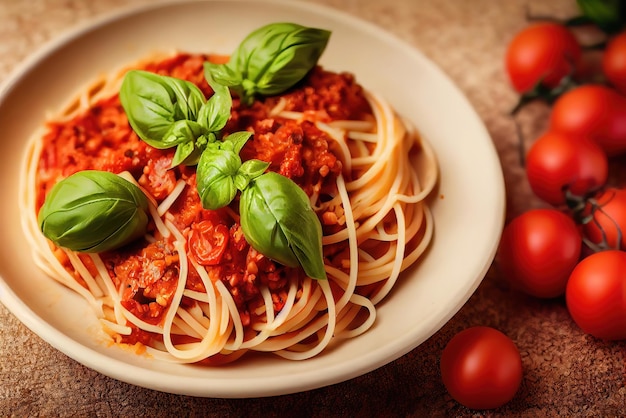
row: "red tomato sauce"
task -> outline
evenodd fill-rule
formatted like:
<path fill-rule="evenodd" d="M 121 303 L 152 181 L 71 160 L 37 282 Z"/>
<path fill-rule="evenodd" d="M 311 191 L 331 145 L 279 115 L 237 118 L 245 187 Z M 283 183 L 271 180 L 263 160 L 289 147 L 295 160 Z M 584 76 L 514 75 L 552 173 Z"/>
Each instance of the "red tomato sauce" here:
<path fill-rule="evenodd" d="M 236 219 L 237 206 L 235 201 L 230 208 L 213 211 L 203 209 L 196 189 L 195 168 L 180 166 L 170 170 L 174 149 L 158 150 L 146 144 L 132 131 L 117 95 L 102 99 L 69 120 L 49 122 L 38 170 L 38 208 L 42 205 L 47 193 L 56 182 L 80 170 L 94 169 L 115 172 L 129 171 L 142 187 L 156 198 L 157 204 L 170 194 L 178 181 L 182 178 L 188 185 L 170 209 L 175 226 L 187 237 L 187 255 L 206 267 L 212 281 L 222 280 L 233 296 L 245 325 L 249 324 L 254 308 L 263 303 L 259 293 L 260 284 L 266 285 L 271 290 L 275 310 L 281 310 L 287 293 L 287 277 L 302 277 L 304 272 L 274 263 L 249 246 Z M 242 160 L 255 158 L 270 162 L 270 169 L 292 179 L 308 193 L 335 193 L 335 177 L 342 171 L 342 164 L 334 150 L 336 145 L 330 137 L 314 125 L 316 120 L 327 122 L 338 119 L 361 119 L 372 113 L 361 89 L 350 74 L 329 72 L 317 67 L 301 83 L 279 97 L 268 98 L 245 108 L 235 96 L 230 118 L 224 133 L 246 130 L 255 133 L 241 152 Z M 121 249 L 100 254 L 117 288 L 122 290 L 122 305 L 139 318 L 151 324 L 160 324 L 170 305 L 179 277 L 179 256 L 170 239 L 162 238 L 153 224 L 147 232 L 155 235 L 158 241 L 151 243 L 141 240 Z M 213 93 L 202 75 L 204 60 L 223 61 L 224 57 L 183 54 L 179 54 L 174 57 L 146 65 L 143 69 L 192 81 L 209 97 Z M 286 110 L 306 113 L 305 121 L 297 121 L 271 116 L 270 111 L 282 99 Z M 133 334 L 122 337 L 122 342 L 147 344 L 159 336 L 133 328 Z M 204 285 L 193 266 L 189 265 L 186 288 L 204 292 Z M 90 270 L 95 270 L 88 257 L 81 257 Z M 333 229 L 327 218 L 323 216 L 325 228 Z M 71 272 L 71 266 L 65 258 L 64 263 Z M 183 304 L 191 302 L 183 297 Z"/>

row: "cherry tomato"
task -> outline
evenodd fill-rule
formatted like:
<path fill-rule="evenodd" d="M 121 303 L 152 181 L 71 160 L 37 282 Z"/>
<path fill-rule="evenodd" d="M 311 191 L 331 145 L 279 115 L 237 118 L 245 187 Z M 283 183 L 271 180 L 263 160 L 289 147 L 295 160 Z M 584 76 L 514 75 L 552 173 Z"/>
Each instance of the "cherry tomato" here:
<path fill-rule="evenodd" d="M 188 247 L 191 253 L 197 262 L 203 265 L 214 265 L 219 264 L 228 243 L 229 237 L 229 230 L 226 225 L 219 223 L 215 223 L 209 220 L 203 220 L 192 225 L 188 238 Z"/>
<path fill-rule="evenodd" d="M 567 281 L 571 272 L 578 262 L 581 254 L 582 240 L 581 235 L 573 219 L 555 209 L 535 209 L 524 213 L 513 219 L 504 229 L 499 246 L 498 257 L 498 264 L 504 276 L 508 279 L 512 286 L 521 290 L 530 295 L 541 298 L 550 298 L 562 295 L 565 291 Z"/>
<path fill-rule="evenodd" d="M 548 22 L 542 22 L 530 25 L 518 32 L 508 45 L 505 57 L 505 67 L 512 85 L 520 93 L 528 92 L 539 84 L 552 88 L 556 87 L 566 76 L 573 75 L 581 57 L 581 47 L 574 35 L 564 26 L 556 23 Z"/>
<path fill-rule="evenodd" d="M 600 339 L 609 340 L 621 340 L 626 338 L 626 252 L 615 250 L 610 250 L 592 254 L 581 261 L 572 272 L 567 285 L 566 294 L 566 302 L 569 313 L 576 324 L 586 333 Z"/>
<path fill-rule="evenodd" d="M 626 32 L 622 32 L 621 34 L 617 35 L 609 41 L 604 51 L 602 61 L 602 68 L 605 75 L 610 84 L 623 94 L 626 94 Z"/>
<path fill-rule="evenodd" d="M 526 159 L 526 174 L 532 190 L 541 199 L 555 206 L 566 204 L 566 195 L 583 196 L 598 189 L 606 183 L 608 175 L 608 158 L 605 152 L 594 142 L 586 137 L 569 135 L 548 131 L 534 142 L 528 152 Z"/>
<path fill-rule="evenodd" d="M 460 332 L 451 339 L 443 350 L 440 362 L 440 369 L 443 382 L 450 395 L 458 402 L 471 409 L 491 409 L 499 407 L 510 401 L 516 394 L 522 381 L 523 371 L 520 353 L 511 339 L 501 332 L 491 327 L 477 326 Z"/>
<path fill-rule="evenodd" d="M 575 88 L 565 93 L 556 100 L 552 108 L 550 119 L 550 130 L 568 135 L 587 136 L 596 142 L 611 156 L 626 151 L 626 99 L 614 90 L 608 87 L 600 85 L 587 84 Z"/>
<path fill-rule="evenodd" d="M 583 228 L 583 234 L 587 240 L 603 249 L 617 249 L 626 250 L 626 189 L 610 187 L 598 193 L 594 198 L 589 200 L 586 210 L 587 219 Z"/>

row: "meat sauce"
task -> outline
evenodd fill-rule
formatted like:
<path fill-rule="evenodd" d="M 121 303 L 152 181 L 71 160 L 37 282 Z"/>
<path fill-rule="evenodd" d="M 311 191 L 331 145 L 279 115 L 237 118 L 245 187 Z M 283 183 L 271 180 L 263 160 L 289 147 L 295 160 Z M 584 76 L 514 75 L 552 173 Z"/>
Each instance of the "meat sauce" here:
<path fill-rule="evenodd" d="M 158 150 L 141 141 L 132 130 L 116 94 L 98 101 L 87 110 L 66 121 L 51 122 L 43 139 L 44 143 L 38 170 L 38 206 L 42 205 L 48 191 L 57 181 L 78 171 L 90 169 L 110 171 L 116 173 L 127 171 L 159 202 L 170 194 L 179 180 L 184 180 L 187 186 L 170 209 L 174 223 L 187 239 L 187 254 L 197 262 L 205 266 L 211 280 L 221 280 L 231 292 L 245 325 L 249 324 L 255 308 L 262 303 L 258 288 L 263 284 L 269 288 L 277 311 L 283 306 L 287 290 L 287 278 L 302 275 L 301 270 L 284 267 L 266 258 L 248 245 L 236 220 L 237 206 L 235 202 L 228 208 L 212 211 L 203 209 L 196 190 L 195 167 L 170 168 L 175 149 Z M 315 126 L 315 121 L 327 122 L 338 119 L 361 119 L 371 111 L 360 87 L 350 74 L 328 72 L 318 66 L 298 85 L 279 97 L 268 98 L 245 108 L 235 96 L 230 119 L 223 133 L 247 130 L 254 134 L 241 152 L 242 160 L 256 158 L 270 163 L 270 169 L 292 179 L 308 194 L 333 194 L 335 187 L 335 178 L 342 170 L 341 161 L 336 157 L 334 140 Z M 149 232 L 157 238 L 155 242 L 139 241 L 121 249 L 100 254 L 117 288 L 122 291 L 122 305 L 139 318 L 149 323 L 159 324 L 167 311 L 177 285 L 179 270 L 179 256 L 171 241 L 159 235 L 154 225 L 149 225 Z M 174 57 L 144 66 L 146 70 L 195 82 L 207 98 L 213 93 L 203 76 L 203 61 L 218 62 L 224 58 L 201 55 L 179 54 Z M 304 120 L 297 121 L 271 116 L 271 110 L 280 102 L 286 111 L 304 112 Z M 148 343 L 157 336 L 135 329 L 130 336 L 124 336 L 121 341 L 132 344 L 138 342 Z M 204 285 L 195 269 L 190 265 L 186 287 L 191 290 L 204 291 Z M 333 216 L 322 216 L 325 230 L 333 230 Z M 95 275 L 95 268 L 88 256 L 80 256 L 87 267 Z M 68 271 L 73 271 L 68 261 L 63 259 Z M 183 304 L 192 302 L 183 297 Z"/>

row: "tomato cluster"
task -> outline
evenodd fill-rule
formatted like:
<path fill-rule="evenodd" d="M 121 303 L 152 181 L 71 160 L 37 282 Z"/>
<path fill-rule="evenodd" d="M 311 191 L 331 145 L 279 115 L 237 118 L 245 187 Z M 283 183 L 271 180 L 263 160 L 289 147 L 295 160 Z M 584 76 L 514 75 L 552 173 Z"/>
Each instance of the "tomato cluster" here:
<path fill-rule="evenodd" d="M 567 22 L 543 21 L 530 23 L 513 37 L 506 50 L 505 69 L 512 86 L 520 95 L 520 101 L 511 113 L 513 117 L 530 100 L 542 99 L 551 107 L 547 130 L 533 140 L 523 159 L 528 183 L 532 191 L 544 204 L 543 208 L 529 210 L 511 220 L 504 228 L 497 255 L 497 266 L 513 288 L 537 298 L 563 298 L 573 321 L 583 332 L 603 340 L 626 340 L 626 184 L 621 184 L 614 174 L 626 155 L 626 16 L 620 11 L 620 20 L 599 22 L 589 18 L 586 22 L 603 33 L 605 42 L 600 45 L 600 63 L 594 67 L 585 59 L 588 48 Z M 443 351 L 440 364 L 443 381 L 450 395 L 464 406 L 477 409 L 498 407 L 512 399 L 520 385 L 522 374 L 519 353 L 511 339 L 493 328 L 475 327 L 463 331 L 453 337 Z"/>
<path fill-rule="evenodd" d="M 513 219 L 504 229 L 498 254 L 498 264 L 504 276 L 517 288 L 537 298 L 552 298 L 564 295 L 571 316 L 584 332 L 603 339 L 621 339 L 626 337 L 626 321 L 613 320 L 618 313 L 626 318 L 626 210 L 626 186 L 611 181 L 610 171 L 626 153 L 626 31 L 607 35 L 597 73 L 585 72 L 584 48 L 570 28 L 558 22 L 532 23 L 516 35 L 507 48 L 506 70 L 513 87 L 523 95 L 549 91 L 554 94 L 545 96 L 551 106 L 547 130 L 533 141 L 525 157 L 525 166 L 528 183 L 536 196 L 547 204 L 546 208 L 530 210 Z"/>

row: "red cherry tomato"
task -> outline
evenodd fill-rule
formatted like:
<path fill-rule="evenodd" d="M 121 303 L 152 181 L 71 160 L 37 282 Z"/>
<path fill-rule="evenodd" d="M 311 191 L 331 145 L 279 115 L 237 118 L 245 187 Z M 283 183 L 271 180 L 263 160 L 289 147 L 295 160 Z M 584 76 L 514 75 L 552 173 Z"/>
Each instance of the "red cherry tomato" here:
<path fill-rule="evenodd" d="M 451 339 L 443 350 L 440 362 L 440 369 L 443 382 L 450 395 L 458 402 L 471 409 L 491 409 L 499 407 L 510 401 L 519 389 L 522 380 L 523 372 L 521 357 L 517 348 L 511 339 L 501 332 L 491 327 L 477 326 L 460 332 Z"/>
<path fill-rule="evenodd" d="M 567 75 L 573 75 L 581 57 L 581 49 L 580 45 L 574 36 L 565 26 L 550 22 L 543 22 L 530 25 L 518 32 L 507 47 L 505 58 L 505 67 L 512 85 L 520 93 L 528 92 L 540 83 L 548 88 L 555 88 Z"/>
<path fill-rule="evenodd" d="M 229 237 L 229 230 L 226 225 L 219 223 L 216 224 L 209 220 L 203 220 L 192 225 L 188 238 L 188 247 L 191 253 L 197 262 L 203 265 L 214 265 L 219 264 L 228 243 Z"/>
<path fill-rule="evenodd" d="M 595 253 L 582 260 L 573 271 L 568 282 L 566 292 L 566 302 L 569 313 L 576 324 L 586 333 L 603 340 L 622 340 L 626 338 L 626 252 L 614 250 Z"/>
<path fill-rule="evenodd" d="M 581 254 L 582 240 L 580 233 L 574 221 L 565 214 L 554 209 L 535 209 L 524 213 L 511 221 L 504 229 L 499 246 L 498 257 L 498 264 L 503 274 L 510 282 L 512 286 L 521 290 L 530 295 L 541 298 L 550 298 L 562 295 L 565 291 L 567 281 L 571 272 L 578 262 Z"/>
<path fill-rule="evenodd" d="M 626 189 L 610 187 L 602 191 L 588 203 L 586 210 L 587 219 L 583 228 L 583 234 L 588 241 L 604 249 L 617 249 L 626 250 Z"/>
<path fill-rule="evenodd" d="M 583 196 L 598 189 L 606 183 L 608 175 L 608 159 L 606 153 L 594 142 L 586 137 L 569 135 L 548 131 L 534 142 L 528 152 L 526 159 L 526 172 L 529 183 L 534 193 L 543 200 L 555 206 L 563 205 L 566 201 L 566 193 L 577 196 Z"/>
<path fill-rule="evenodd" d="M 602 60 L 602 68 L 605 75 L 610 84 L 623 94 L 626 94 L 626 32 L 623 32 L 610 40 L 605 48 Z"/>
<path fill-rule="evenodd" d="M 550 130 L 568 135 L 581 136 L 587 136 L 597 143 L 611 156 L 626 151 L 626 99 L 614 90 L 605 86 L 586 84 L 568 91 L 556 100 L 552 108 L 550 119 Z"/>

